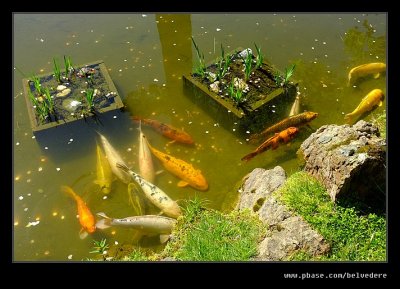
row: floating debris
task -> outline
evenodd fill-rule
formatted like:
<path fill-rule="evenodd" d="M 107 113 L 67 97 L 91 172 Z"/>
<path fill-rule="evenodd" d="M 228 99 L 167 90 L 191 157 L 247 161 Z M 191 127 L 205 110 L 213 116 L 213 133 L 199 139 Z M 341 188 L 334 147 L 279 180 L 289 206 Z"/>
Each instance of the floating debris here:
<path fill-rule="evenodd" d="M 72 254 L 68 255 L 67 259 L 68 258 L 70 261 L 72 259 L 73 255 Z"/>
<path fill-rule="evenodd" d="M 17 142 L 16 145 L 17 146 L 21 143 Z"/>
<path fill-rule="evenodd" d="M 39 221 L 33 221 L 35 222 L 30 222 L 25 226 L 28 227 L 35 226 L 39 224 L 41 222 Z"/>
<path fill-rule="evenodd" d="M 22 200 L 25 198 L 22 196 L 21 196 L 17 199 Z"/>
<path fill-rule="evenodd" d="M 217 33 L 218 32 L 222 30 L 220 28 L 216 28 Z"/>
<path fill-rule="evenodd" d="M 58 167 L 58 168 L 55 169 L 58 171 L 60 171 L 62 169 Z"/>
<path fill-rule="evenodd" d="M 103 196 L 103 200 L 106 200 L 108 197 L 107 196 Z"/>

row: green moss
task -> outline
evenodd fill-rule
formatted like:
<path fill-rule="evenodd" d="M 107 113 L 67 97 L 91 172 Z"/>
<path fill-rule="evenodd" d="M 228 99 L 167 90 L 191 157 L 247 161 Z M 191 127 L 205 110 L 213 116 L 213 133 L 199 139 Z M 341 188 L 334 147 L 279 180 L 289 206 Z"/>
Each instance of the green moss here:
<path fill-rule="evenodd" d="M 147 261 L 149 260 L 147 256 L 142 251 L 138 249 L 134 249 L 133 251 L 129 253 L 130 254 L 126 256 L 121 259 L 120 261 Z"/>
<path fill-rule="evenodd" d="M 385 109 L 382 113 L 378 114 L 373 114 L 372 118 L 371 119 L 372 123 L 378 127 L 380 134 L 380 135 L 382 138 L 386 138 L 386 111 Z"/>
<path fill-rule="evenodd" d="M 204 208 L 198 199 L 188 201 L 184 216 L 178 222 L 173 240 L 169 242 L 160 257 L 173 256 L 176 260 L 193 261 L 245 261 L 257 255 L 257 246 L 263 233 L 263 228 L 262 224 L 257 217 L 249 212 L 240 212 L 234 211 L 228 214 L 224 214 L 218 211 Z"/>
<path fill-rule="evenodd" d="M 315 179 L 304 172 L 298 172 L 289 177 L 286 183 L 274 194 L 292 210 L 303 217 L 313 228 L 320 232 L 331 245 L 331 250 L 328 255 L 317 258 L 312 257 L 303 252 L 298 252 L 289 258 L 292 260 L 321 260 L 360 261 L 381 261 L 386 260 L 386 221 L 384 216 L 379 216 L 373 213 L 362 214 L 357 208 L 361 206 L 347 202 L 345 207 L 339 203 L 333 204 L 330 200 L 328 194 L 323 186 Z"/>

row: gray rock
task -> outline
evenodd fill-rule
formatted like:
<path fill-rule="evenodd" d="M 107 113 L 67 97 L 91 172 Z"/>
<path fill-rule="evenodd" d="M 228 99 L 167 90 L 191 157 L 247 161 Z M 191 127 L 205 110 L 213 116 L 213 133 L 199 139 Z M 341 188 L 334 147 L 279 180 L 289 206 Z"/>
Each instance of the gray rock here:
<path fill-rule="evenodd" d="M 271 194 L 282 185 L 286 180 L 285 172 L 282 167 L 278 166 L 273 169 L 268 170 L 257 168 L 244 178 L 243 184 L 240 190 L 239 202 L 236 209 L 242 210 L 247 208 L 258 214 L 260 220 L 268 226 L 268 232 L 266 237 L 259 245 L 259 255 L 253 260 L 260 261 L 274 261 L 285 260 L 292 254 L 298 250 L 303 250 L 313 255 L 319 255 L 328 252 L 330 248 L 322 236 L 315 231 L 300 217 L 291 212 Z"/>
<path fill-rule="evenodd" d="M 358 198 L 363 199 L 369 202 L 381 203 L 385 198 L 384 194 L 386 178 L 386 170 L 385 166 L 386 158 L 386 141 L 379 137 L 379 131 L 377 127 L 362 120 L 352 126 L 346 125 L 325 125 L 320 128 L 307 139 L 303 143 L 300 147 L 298 153 L 305 161 L 304 170 L 314 176 L 326 187 L 332 200 L 335 201 L 338 197 L 350 194 L 356 194 Z"/>

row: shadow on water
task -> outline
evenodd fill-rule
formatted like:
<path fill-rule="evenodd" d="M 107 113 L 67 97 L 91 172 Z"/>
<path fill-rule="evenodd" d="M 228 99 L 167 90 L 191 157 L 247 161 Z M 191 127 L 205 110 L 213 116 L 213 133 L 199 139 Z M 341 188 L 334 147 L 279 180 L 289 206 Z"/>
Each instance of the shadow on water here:
<path fill-rule="evenodd" d="M 43 153 L 56 162 L 68 162 L 72 153 L 74 158 L 78 158 L 88 153 L 92 153 L 95 142 L 98 136 L 96 132 L 97 131 L 103 134 L 110 140 L 117 139 L 125 139 L 130 127 L 132 127 L 132 123 L 127 112 L 116 110 L 99 115 L 100 124 L 92 119 L 80 120 L 71 123 L 67 123 L 60 126 L 37 132 L 35 134 L 36 139 Z"/>

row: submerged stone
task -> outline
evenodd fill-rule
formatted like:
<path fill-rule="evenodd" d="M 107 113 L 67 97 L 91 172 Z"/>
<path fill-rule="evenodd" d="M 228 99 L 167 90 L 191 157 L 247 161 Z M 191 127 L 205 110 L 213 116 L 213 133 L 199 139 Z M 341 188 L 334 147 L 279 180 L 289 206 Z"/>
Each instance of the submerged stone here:
<path fill-rule="evenodd" d="M 62 107 L 68 111 L 70 112 L 74 112 L 80 107 L 82 103 L 81 102 L 74 99 L 67 99 L 62 102 Z"/>

